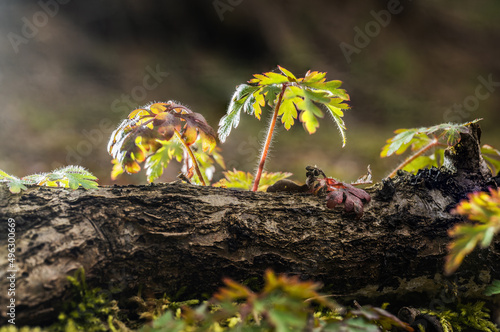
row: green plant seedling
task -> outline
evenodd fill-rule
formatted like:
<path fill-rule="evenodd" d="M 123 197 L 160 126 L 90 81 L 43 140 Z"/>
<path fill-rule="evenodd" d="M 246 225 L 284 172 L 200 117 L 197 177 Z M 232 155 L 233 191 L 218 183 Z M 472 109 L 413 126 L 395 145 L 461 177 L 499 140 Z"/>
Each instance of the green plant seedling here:
<path fill-rule="evenodd" d="M 444 158 L 444 149 L 450 146 L 454 146 L 460 142 L 460 133 L 468 133 L 470 130 L 468 126 L 483 119 L 476 119 L 470 122 L 459 124 L 448 123 L 427 127 L 404 129 L 396 129 L 395 136 L 387 140 L 387 144 L 382 149 L 380 157 L 387 157 L 394 154 L 399 155 L 403 153 L 409 148 L 413 153 L 408 157 L 387 176 L 392 178 L 400 169 L 413 172 L 423 168 L 434 166 L 438 167 L 442 165 Z M 426 156 L 424 154 L 434 148 L 433 154 Z"/>
<path fill-rule="evenodd" d="M 124 171 L 128 173 L 138 173 L 141 169 L 140 163 L 144 162 L 147 170 L 147 178 L 150 183 L 161 175 L 172 159 L 179 161 L 185 160 L 183 168 L 185 176 L 189 179 L 194 178 L 194 172 L 197 177 L 194 182 L 207 185 L 201 169 L 213 173 L 213 165 L 215 161 L 224 168 L 224 162 L 216 147 L 216 133 L 201 114 L 193 112 L 187 107 L 172 101 L 149 104 L 131 112 L 128 116 L 111 135 L 108 145 L 108 150 L 114 159 L 114 165 L 111 176 L 115 178 Z"/>
<path fill-rule="evenodd" d="M 1 170 L 0 171 L 0 182 L 6 182 L 9 188 L 12 193 L 18 193 L 22 190 L 26 190 L 28 185 L 33 185 L 53 187 L 62 187 L 76 189 L 81 186 L 85 189 L 93 189 L 98 187 L 96 180 L 99 180 L 94 175 L 81 166 L 75 166 L 71 165 L 46 173 L 34 174 L 20 178 L 10 175 Z"/>
<path fill-rule="evenodd" d="M 288 131 L 297 119 L 303 124 L 304 128 L 309 134 L 313 134 L 319 126 L 318 118 L 322 118 L 324 113 L 320 106 L 329 113 L 339 129 L 343 145 L 345 145 L 345 132 L 346 128 L 343 119 L 343 111 L 350 107 L 343 102 L 350 100 L 344 89 L 339 89 L 342 81 L 325 81 L 326 72 L 308 71 L 304 78 L 297 78 L 289 71 L 278 65 L 280 73 L 270 72 L 255 75 L 248 83 L 239 85 L 234 93 L 225 116 L 220 120 L 218 132 L 220 141 L 224 143 L 232 128 L 238 127 L 240 120 L 240 115 L 242 110 L 260 120 L 263 108 L 267 105 L 273 110 L 273 115 L 270 121 L 268 132 L 262 151 L 252 190 L 257 191 L 278 117 Z"/>

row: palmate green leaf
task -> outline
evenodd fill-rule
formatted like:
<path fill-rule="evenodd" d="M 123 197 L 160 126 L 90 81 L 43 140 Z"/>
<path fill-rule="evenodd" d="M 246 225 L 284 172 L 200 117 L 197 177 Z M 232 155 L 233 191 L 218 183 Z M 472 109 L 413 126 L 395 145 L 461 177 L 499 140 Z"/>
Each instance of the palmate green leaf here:
<path fill-rule="evenodd" d="M 301 99 L 295 96 L 293 92 L 287 93 L 291 90 L 287 90 L 284 95 L 283 100 L 280 107 L 278 112 L 278 116 L 281 116 L 281 121 L 284 125 L 285 129 L 289 130 L 294 123 L 294 119 L 296 119 L 298 115 L 296 107 L 294 101 L 300 101 Z"/>
<path fill-rule="evenodd" d="M 411 141 L 417 132 L 417 129 L 399 129 L 394 131 L 397 135 L 387 140 L 387 144 L 382 148 L 381 157 L 387 157 L 395 153 L 397 154 L 401 154 L 405 152 L 407 148 L 411 145 Z"/>
<path fill-rule="evenodd" d="M 284 90 L 283 99 L 278 111 L 280 120 L 288 131 L 295 123 L 295 119 L 299 119 L 307 133 L 314 134 L 319 126 L 318 118 L 323 118 L 323 110 L 319 107 L 322 106 L 330 113 L 340 132 L 344 146 L 345 144 L 345 124 L 342 119 L 344 114 L 342 110 L 349 109 L 348 105 L 343 102 L 350 100 L 345 90 L 339 89 L 342 81 L 325 81 L 326 72 L 308 71 L 304 78 L 298 78 L 285 68 L 277 66 L 281 73 L 270 72 L 262 74 L 257 74 L 246 84 L 238 86 L 230 104 L 227 113 L 220 121 L 218 131 L 220 140 L 224 142 L 231 130 L 239 124 L 241 110 L 254 115 L 260 120 L 262 109 L 266 104 L 273 109 L 278 101 L 280 93 Z"/>
<path fill-rule="evenodd" d="M 314 134 L 319 126 L 319 122 L 317 118 L 323 118 L 324 114 L 323 111 L 314 103 L 320 101 L 325 102 L 329 102 L 331 98 L 325 97 L 326 94 L 322 92 L 320 93 L 316 93 L 307 89 L 303 90 L 297 88 L 296 94 L 302 97 L 295 101 L 296 108 L 301 111 L 299 120 L 303 123 L 304 127 L 309 134 Z"/>
<path fill-rule="evenodd" d="M 279 95 L 280 94 L 282 89 L 281 86 L 277 85 L 269 85 L 261 88 L 261 92 L 264 96 L 266 102 L 270 107 L 274 108 L 277 102 Z"/>
<path fill-rule="evenodd" d="M 2 170 L 0 170 L 0 182 L 6 182 L 8 187 L 11 192 L 12 193 L 16 194 L 22 191 L 23 190 L 27 190 L 27 188 L 21 179 L 18 178 L 14 176 L 8 174 Z"/>
<path fill-rule="evenodd" d="M 259 84 L 257 85 L 262 86 L 274 84 L 280 84 L 285 83 L 290 81 L 289 77 L 291 78 L 295 78 L 295 76 L 282 67 L 280 67 L 281 72 L 285 71 L 291 74 L 291 76 L 288 76 L 285 74 L 270 72 L 269 72 L 262 74 L 255 74 L 253 79 L 252 79 L 247 83 L 255 84 Z"/>
<path fill-rule="evenodd" d="M 158 178 L 163 174 L 164 168 L 167 168 L 170 162 L 174 159 L 179 162 L 182 160 L 184 151 L 181 143 L 176 138 L 175 140 L 165 141 L 160 141 L 162 147 L 160 148 L 153 154 L 148 157 L 145 164 L 147 179 L 148 182 L 152 182 Z"/>
<path fill-rule="evenodd" d="M 7 183 L 10 191 L 11 193 L 15 194 L 19 193 L 23 190 L 27 190 L 27 187 L 23 184 L 22 180 L 21 180 L 17 178 L 13 178 Z"/>
<path fill-rule="evenodd" d="M 68 166 L 56 170 L 50 173 L 45 173 L 43 178 L 41 178 L 38 184 L 47 186 L 56 187 L 68 187 L 72 189 L 76 189 L 81 186 L 85 189 L 94 189 L 98 187 L 97 178 L 92 174 L 84 168 L 79 166 Z"/>
<path fill-rule="evenodd" d="M 180 141 L 176 138 L 169 141 L 160 141 L 162 147 L 153 154 L 148 157 L 145 164 L 147 178 L 148 182 L 152 182 L 157 179 L 163 174 L 164 168 L 167 168 L 170 162 L 174 160 L 181 162 L 185 156 L 185 152 Z M 211 151 L 202 149 L 203 142 L 201 138 L 199 138 L 192 146 L 192 150 L 201 171 L 210 181 L 212 179 L 215 168 L 215 164 L 219 164 L 224 170 L 225 166 L 222 155 L 220 153 L 220 149 L 216 148 Z M 191 179 L 191 183 L 201 184 L 200 180 L 194 172 Z M 183 166 L 182 170 L 185 174 L 190 173 L 190 171 Z M 189 158 L 186 162 L 192 166 L 190 159 Z"/>

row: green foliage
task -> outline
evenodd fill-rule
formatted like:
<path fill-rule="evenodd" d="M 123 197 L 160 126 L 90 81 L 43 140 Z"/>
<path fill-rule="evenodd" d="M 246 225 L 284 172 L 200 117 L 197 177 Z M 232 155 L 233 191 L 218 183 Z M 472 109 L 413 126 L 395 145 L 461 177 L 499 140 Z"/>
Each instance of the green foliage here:
<path fill-rule="evenodd" d="M 297 78 L 289 71 L 282 67 L 278 66 L 280 73 L 269 72 L 262 74 L 256 74 L 248 83 L 239 85 L 234 93 L 226 114 L 220 121 L 218 131 L 221 142 L 225 141 L 232 128 L 236 128 L 239 124 L 241 111 L 254 116 L 260 120 L 263 107 L 267 105 L 271 108 L 279 107 L 278 113 L 285 128 L 289 130 L 297 118 L 301 122 L 308 133 L 313 134 L 319 126 L 318 119 L 324 116 L 323 110 L 317 106 L 322 106 L 332 117 L 339 129 L 345 145 L 345 125 L 342 119 L 344 110 L 350 107 L 343 102 L 350 100 L 345 90 L 339 89 L 342 81 L 325 81 L 326 72 L 308 71 L 304 78 Z"/>
<path fill-rule="evenodd" d="M 366 306 L 353 310 L 347 310 L 331 300 L 327 297 L 320 295 L 317 291 L 321 285 L 316 283 L 299 281 L 297 277 L 278 276 L 268 270 L 265 275 L 265 285 L 261 292 L 257 293 L 243 285 L 227 279 L 225 281 L 226 287 L 219 290 L 211 301 L 203 304 L 196 308 L 185 307 L 175 313 L 168 311 L 149 326 L 144 327 L 142 331 L 146 332 L 175 331 L 274 331 L 278 332 L 311 330 L 318 331 L 379 331 L 383 329 L 390 330 L 393 326 L 413 331 L 411 327 L 383 309 Z"/>
<path fill-rule="evenodd" d="M 494 280 L 491 285 L 487 287 L 484 293 L 486 296 L 490 296 L 498 294 L 500 294 L 500 280 Z"/>
<path fill-rule="evenodd" d="M 254 176 L 247 172 L 239 171 L 233 168 L 233 171 L 223 171 L 225 178 L 220 180 L 212 186 L 218 187 L 233 188 L 245 190 L 250 190 L 252 186 L 254 180 Z M 263 172 L 260 183 L 259 184 L 258 191 L 266 191 L 269 186 L 275 183 L 280 180 L 290 177 L 293 173 L 285 172 Z"/>
<path fill-rule="evenodd" d="M 132 111 L 128 116 L 111 135 L 108 145 L 108 150 L 115 160 L 112 175 L 115 178 L 124 171 L 128 173 L 138 173 L 141 169 L 140 163 L 145 162 L 148 181 L 151 182 L 163 174 L 163 168 L 167 167 L 171 160 L 191 159 L 192 166 L 195 170 L 201 183 L 205 183 L 197 162 L 196 156 L 191 147 L 196 143 L 205 154 L 212 154 L 216 145 L 216 133 L 208 124 L 201 114 L 193 112 L 188 108 L 182 105 L 169 101 L 158 103 L 153 103 Z M 220 154 L 213 158 L 220 159 Z M 206 157 L 206 164 L 210 162 Z M 207 164 L 205 168 L 212 167 Z M 188 159 L 184 152 L 188 154 Z"/>
<path fill-rule="evenodd" d="M 164 169 L 168 167 L 169 163 L 174 160 L 178 162 L 184 161 L 182 171 L 194 184 L 202 184 L 202 183 L 195 171 L 193 174 L 193 166 L 190 158 L 186 157 L 187 153 L 182 144 L 176 136 L 168 141 L 161 141 L 160 143 L 162 146 L 153 154 L 148 157 L 145 162 L 146 173 L 148 182 L 152 182 L 163 174 Z M 201 137 L 199 137 L 195 143 L 190 147 L 198 163 L 199 168 L 209 181 L 212 179 L 215 169 L 215 163 L 225 169 L 225 164 L 223 158 L 220 153 L 220 149 L 216 147 L 209 152 L 202 149 Z M 120 163 L 115 158 L 113 161 L 113 168 L 111 174 L 111 179 L 114 180 L 120 175 L 125 172 Z"/>
<path fill-rule="evenodd" d="M 24 327 L 16 328 L 16 326 L 14 325 L 10 325 L 6 326 L 0 327 L 0 332 L 42 332 L 45 330 L 43 330 L 39 327 Z"/>
<path fill-rule="evenodd" d="M 471 328 L 477 331 L 490 332 L 499 332 L 498 328 L 490 319 L 489 309 L 485 307 L 485 302 L 477 302 L 475 303 L 457 304 L 456 310 L 445 309 L 437 311 L 428 310 L 424 309 L 420 310 L 421 313 L 436 316 L 439 320 L 444 332 L 460 332 L 469 328 Z"/>
<path fill-rule="evenodd" d="M 173 302 L 165 295 L 159 299 L 144 299 L 139 295 L 131 298 L 130 301 L 137 303 L 138 307 L 139 318 L 148 321 L 152 321 L 157 319 L 164 314 L 169 310 L 174 312 L 178 310 L 182 307 L 188 307 L 197 305 L 201 302 L 197 299 L 178 302 Z"/>
<path fill-rule="evenodd" d="M 115 301 L 109 301 L 99 288 L 89 289 L 86 283 L 84 269 L 80 268 L 73 277 L 69 276 L 68 278 L 73 288 L 72 299 L 64 303 L 63 311 L 59 315 L 59 322 L 51 327 L 51 331 L 63 331 L 67 332 L 80 331 L 118 331 L 113 323 L 117 323 L 118 327 L 124 325 L 116 320 L 118 309 Z"/>
<path fill-rule="evenodd" d="M 490 169 L 491 170 L 493 175 L 499 174 L 500 170 L 500 151 L 489 145 L 484 144 L 481 148 L 481 152 Z"/>
<path fill-rule="evenodd" d="M 0 182 L 6 182 L 9 188 L 12 193 L 18 193 L 22 190 L 26 190 L 28 185 L 33 185 L 55 187 L 62 187 L 76 189 L 80 187 L 80 186 L 86 189 L 94 189 L 98 187 L 95 176 L 84 168 L 80 166 L 73 166 L 71 165 L 46 173 L 35 174 L 19 178 L 8 174 L 1 170 L 0 171 Z"/>
<path fill-rule="evenodd" d="M 448 123 L 427 127 L 404 129 L 396 129 L 395 136 L 387 140 L 387 144 L 382 149 L 380 157 L 387 157 L 394 154 L 399 155 L 405 153 L 409 147 L 413 154 L 407 158 L 404 162 L 393 171 L 389 177 L 393 176 L 397 170 L 401 169 L 411 172 L 415 172 L 420 169 L 433 166 L 438 167 L 442 165 L 444 160 L 444 148 L 450 146 L 454 146 L 460 142 L 460 133 L 470 133 L 469 125 L 477 122 L 483 119 L 477 119 L 470 122 L 459 124 Z M 431 155 L 426 156 L 422 154 L 436 147 Z"/>
<path fill-rule="evenodd" d="M 449 274 L 453 273 L 460 265 L 466 255 L 473 251 L 478 244 L 483 248 L 489 246 L 494 236 L 500 229 L 500 190 L 496 190 L 490 189 L 490 193 L 484 192 L 477 192 L 469 194 L 468 199 L 461 201 L 454 211 L 456 213 L 465 216 L 470 220 L 477 222 L 474 224 L 463 224 L 455 225 L 449 232 L 449 236 L 456 238 L 449 244 L 449 252 L 446 258 L 445 268 L 445 272 Z"/>
<path fill-rule="evenodd" d="M 455 146 L 460 140 L 460 134 L 470 132 L 470 129 L 466 126 L 479 121 L 482 119 L 477 119 L 470 122 L 459 124 L 448 123 L 427 127 L 404 129 L 398 129 L 394 131 L 397 135 L 387 140 L 387 144 L 382 148 L 381 157 L 386 157 L 395 153 L 399 155 L 406 151 L 409 146 L 413 152 L 426 145 L 435 138 L 443 141 L 449 146 Z"/>

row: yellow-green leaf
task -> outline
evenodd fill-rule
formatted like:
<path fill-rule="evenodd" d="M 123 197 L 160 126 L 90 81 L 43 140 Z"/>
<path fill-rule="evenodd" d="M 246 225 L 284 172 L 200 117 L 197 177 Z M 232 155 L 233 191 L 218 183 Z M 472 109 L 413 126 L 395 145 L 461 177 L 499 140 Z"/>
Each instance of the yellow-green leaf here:
<path fill-rule="evenodd" d="M 278 65 L 278 67 L 282 73 L 288 77 L 289 81 L 290 81 L 294 82 L 297 81 L 296 77 L 289 71 L 286 69 Z"/>
<path fill-rule="evenodd" d="M 311 134 L 315 133 L 317 128 L 319 127 L 319 123 L 316 117 L 311 110 L 307 110 L 302 112 L 301 111 L 300 120 L 303 123 L 304 127 L 309 134 Z"/>
<path fill-rule="evenodd" d="M 281 120 L 284 125 L 285 129 L 289 130 L 294 123 L 294 119 L 298 118 L 297 117 L 297 111 L 295 105 L 291 99 L 284 99 L 279 109 L 278 115 L 281 116 Z"/>
<path fill-rule="evenodd" d="M 265 96 L 263 95 L 261 90 L 259 90 L 253 94 L 255 101 L 252 106 L 253 106 L 255 117 L 260 120 L 261 118 L 262 109 L 261 108 L 265 106 Z"/>

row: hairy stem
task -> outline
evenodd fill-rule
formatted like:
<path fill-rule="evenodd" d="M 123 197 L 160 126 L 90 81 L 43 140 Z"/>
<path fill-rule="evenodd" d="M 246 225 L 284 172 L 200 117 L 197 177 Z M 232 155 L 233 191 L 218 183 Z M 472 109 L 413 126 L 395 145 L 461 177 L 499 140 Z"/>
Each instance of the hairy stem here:
<path fill-rule="evenodd" d="M 195 167 L 195 171 L 203 186 L 206 186 L 206 183 L 202 174 L 200 170 L 196 159 L 191 149 L 186 143 L 179 132 L 178 131 L 174 129 L 174 132 L 176 136 L 182 144 L 185 149 L 188 153 L 193 163 L 194 169 Z"/>
<path fill-rule="evenodd" d="M 278 114 L 282 101 L 283 96 L 286 89 L 288 85 L 287 83 L 283 83 L 281 91 L 279 96 L 278 101 L 275 106 L 273 116 L 270 123 L 266 140 L 262 152 L 258 168 L 255 177 L 254 183 L 251 191 L 257 191 L 260 181 L 261 176 L 263 171 L 269 148 L 271 143 L 273 134 L 277 119 Z"/>
<path fill-rule="evenodd" d="M 426 152 L 432 148 L 436 146 L 443 145 L 443 144 L 439 142 L 437 137 L 436 136 L 433 140 L 412 155 L 408 157 L 396 168 L 388 175 L 389 178 L 393 177 L 397 172 L 398 170 L 402 169 L 418 157 Z"/>

